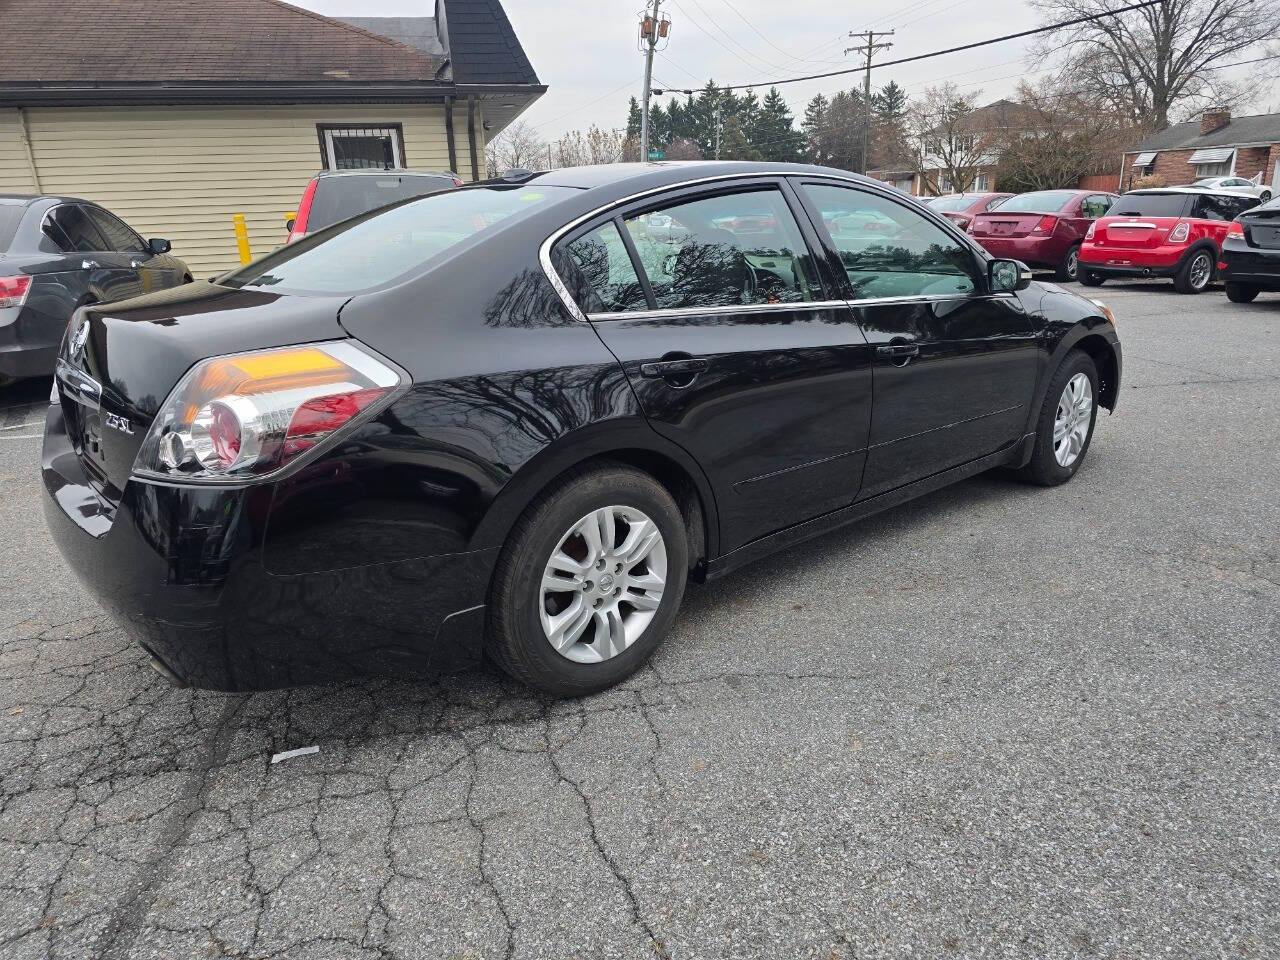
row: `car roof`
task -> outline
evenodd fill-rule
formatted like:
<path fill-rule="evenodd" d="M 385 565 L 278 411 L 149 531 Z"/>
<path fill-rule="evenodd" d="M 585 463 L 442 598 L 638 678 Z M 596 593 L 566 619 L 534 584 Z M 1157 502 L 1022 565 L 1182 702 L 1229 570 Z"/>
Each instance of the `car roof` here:
<path fill-rule="evenodd" d="M 1188 185 L 1186 186 L 1160 187 L 1144 188 L 1128 191 L 1126 195 L 1133 194 L 1187 194 L 1202 195 L 1212 192 L 1213 187 Z M 1224 191 L 1223 196 L 1238 198 L 1240 194 Z"/>
<path fill-rule="evenodd" d="M 457 178 L 456 174 L 450 171 L 436 170 L 366 168 L 368 169 L 334 170 L 320 170 L 315 177 L 324 179 L 350 177 L 375 176 L 386 176 L 390 175 L 401 176 L 430 176 L 446 178 Z"/>
<path fill-rule="evenodd" d="M 10 194 L 0 193 L 0 203 L 11 204 L 20 204 L 27 206 L 43 201 L 89 203 L 93 201 L 87 201 L 80 198 L 60 195 L 38 194 Z"/>

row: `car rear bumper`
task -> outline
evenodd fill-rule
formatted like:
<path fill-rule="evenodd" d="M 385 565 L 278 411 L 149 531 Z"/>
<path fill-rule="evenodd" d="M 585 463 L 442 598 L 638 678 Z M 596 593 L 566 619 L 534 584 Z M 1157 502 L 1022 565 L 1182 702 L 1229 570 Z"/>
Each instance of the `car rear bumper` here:
<path fill-rule="evenodd" d="M 1056 267 L 1064 258 L 1071 244 L 1055 236 L 1008 238 L 975 235 L 974 239 L 990 253 L 993 257 L 1018 260 L 1035 267 Z"/>
<path fill-rule="evenodd" d="M 262 563 L 262 541 L 274 493 L 271 484 L 235 488 L 176 486 L 130 481 L 115 506 L 97 495 L 71 446 L 59 404 L 47 414 L 42 464 L 44 513 L 51 533 L 66 562 L 114 618 L 130 632 L 166 676 L 178 683 L 226 691 L 276 688 L 367 675 L 399 675 L 455 669 L 475 662 L 480 656 L 485 594 L 497 549 L 286 576 L 269 574 Z"/>
<path fill-rule="evenodd" d="M 1110 276 L 1170 278 L 1176 276 L 1188 258 L 1202 248 L 1198 246 L 1192 247 L 1182 244 L 1173 247 L 1164 245 L 1150 248 L 1110 247 L 1086 243 L 1080 250 L 1079 267 L 1095 273 Z"/>
<path fill-rule="evenodd" d="M 53 372 L 62 332 L 50 332 L 43 336 L 32 337 L 30 329 L 31 325 L 22 315 L 23 307 L 0 308 L 0 377 L 17 378 L 44 376 Z"/>
<path fill-rule="evenodd" d="M 1227 241 L 1221 255 L 1222 269 L 1219 276 L 1226 282 L 1249 284 L 1271 290 L 1280 289 L 1280 249 L 1264 249 L 1249 247 L 1244 241 Z"/>

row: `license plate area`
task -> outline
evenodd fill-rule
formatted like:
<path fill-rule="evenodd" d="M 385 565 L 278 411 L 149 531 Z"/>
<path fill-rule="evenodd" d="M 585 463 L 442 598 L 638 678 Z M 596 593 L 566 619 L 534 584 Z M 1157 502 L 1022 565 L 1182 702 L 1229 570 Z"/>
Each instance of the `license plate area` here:
<path fill-rule="evenodd" d="M 1280 226 L 1251 226 L 1250 231 L 1250 236 L 1256 246 L 1268 249 L 1280 249 Z"/>

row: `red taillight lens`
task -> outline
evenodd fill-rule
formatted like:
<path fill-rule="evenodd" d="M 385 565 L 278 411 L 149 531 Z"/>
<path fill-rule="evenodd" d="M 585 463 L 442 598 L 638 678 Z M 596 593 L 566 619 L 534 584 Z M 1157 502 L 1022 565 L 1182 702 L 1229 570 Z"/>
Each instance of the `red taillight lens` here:
<path fill-rule="evenodd" d="M 1244 238 L 1244 229 L 1241 223 L 1233 221 L 1228 227 L 1226 236 Z"/>
<path fill-rule="evenodd" d="M 1170 232 L 1168 236 L 1169 242 L 1176 243 L 1186 242 L 1189 236 L 1189 224 L 1185 221 L 1179 221 Z"/>
<path fill-rule="evenodd" d="M 1032 231 L 1036 233 L 1050 233 L 1055 229 L 1058 219 L 1054 216 L 1043 216 Z"/>
<path fill-rule="evenodd" d="M 345 424 L 386 392 L 380 388 L 372 388 L 344 394 L 331 395 L 308 400 L 296 410 L 286 431 L 285 456 L 291 456 L 308 449 L 325 436 Z"/>
<path fill-rule="evenodd" d="M 306 234 L 310 210 L 319 179 L 314 177 L 307 185 L 300 203 L 294 223 L 287 242 L 293 242 L 305 236 Z"/>
<path fill-rule="evenodd" d="M 1087 241 L 1093 240 L 1095 236 L 1097 224 L 1095 220 L 1088 228 L 1084 238 Z"/>
<path fill-rule="evenodd" d="M 455 176 L 454 179 L 454 184 L 456 187 L 460 187 L 464 185 L 464 181 L 459 177 Z"/>
<path fill-rule="evenodd" d="M 7 277 L 0 277 L 0 308 L 19 307 L 25 303 L 31 285 L 32 277 L 27 274 Z"/>

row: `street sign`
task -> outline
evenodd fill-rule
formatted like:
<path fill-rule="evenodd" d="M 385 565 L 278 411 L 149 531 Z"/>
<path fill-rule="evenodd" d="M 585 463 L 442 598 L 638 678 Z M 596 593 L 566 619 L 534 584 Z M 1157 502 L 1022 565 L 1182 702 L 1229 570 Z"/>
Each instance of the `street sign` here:
<path fill-rule="evenodd" d="M 650 150 L 648 154 L 648 160 L 655 161 L 662 160 L 664 157 L 664 151 L 660 150 Z"/>

